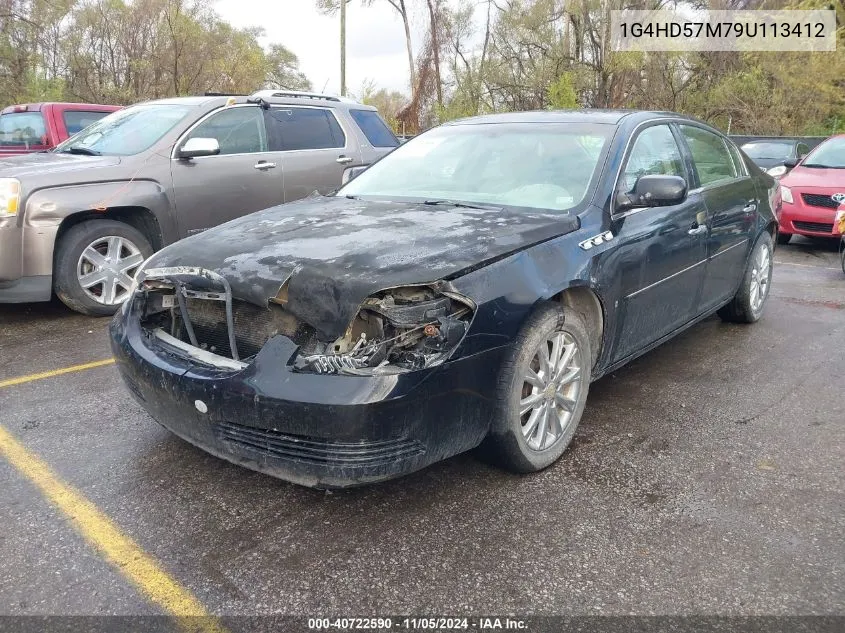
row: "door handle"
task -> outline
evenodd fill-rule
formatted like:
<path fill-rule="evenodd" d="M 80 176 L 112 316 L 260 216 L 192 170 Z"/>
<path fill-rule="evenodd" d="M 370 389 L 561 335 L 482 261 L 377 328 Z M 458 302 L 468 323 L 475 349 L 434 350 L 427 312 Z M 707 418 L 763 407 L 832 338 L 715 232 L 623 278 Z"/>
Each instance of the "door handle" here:
<path fill-rule="evenodd" d="M 693 236 L 698 235 L 705 234 L 708 230 L 706 225 L 696 225 L 688 230 L 688 234 Z"/>
<path fill-rule="evenodd" d="M 258 170 L 265 170 L 272 169 L 276 167 L 276 163 L 264 161 L 260 161 L 254 165 L 254 168 Z"/>
<path fill-rule="evenodd" d="M 340 155 L 336 160 L 337 163 L 344 165 L 351 163 L 354 159 L 351 157 L 346 157 L 348 156 Z"/>

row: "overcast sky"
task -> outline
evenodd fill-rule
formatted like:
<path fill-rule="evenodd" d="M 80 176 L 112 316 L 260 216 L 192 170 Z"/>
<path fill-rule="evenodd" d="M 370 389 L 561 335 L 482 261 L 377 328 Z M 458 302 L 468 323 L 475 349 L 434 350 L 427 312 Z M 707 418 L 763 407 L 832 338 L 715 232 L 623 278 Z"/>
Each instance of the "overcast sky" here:
<path fill-rule="evenodd" d="M 328 17 L 320 15 L 313 0 L 217 0 L 215 7 L 220 16 L 237 27 L 262 26 L 268 35 L 262 43 L 275 42 L 283 44 L 299 56 L 301 68 L 312 82 L 316 90 L 338 93 L 340 89 L 339 66 L 339 16 Z M 364 8 L 358 0 L 354 0 L 348 5 L 347 24 L 347 89 L 357 94 L 366 80 L 374 80 L 377 86 L 409 93 L 408 67 L 402 23 L 398 13 L 384 0 L 376 0 L 372 7 Z M 420 3 L 411 2 L 416 8 L 411 20 L 415 27 L 412 36 L 416 50 L 421 46 L 426 22 Z"/>

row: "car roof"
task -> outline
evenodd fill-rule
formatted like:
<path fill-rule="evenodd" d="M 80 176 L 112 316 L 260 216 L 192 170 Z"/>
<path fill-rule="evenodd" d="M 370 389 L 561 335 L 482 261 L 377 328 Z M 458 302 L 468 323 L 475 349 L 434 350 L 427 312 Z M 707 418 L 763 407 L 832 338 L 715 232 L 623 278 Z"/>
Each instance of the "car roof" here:
<path fill-rule="evenodd" d="M 669 117 L 693 121 L 697 119 L 671 112 L 612 109 L 579 109 L 575 110 L 548 110 L 504 113 L 484 115 L 461 119 L 446 124 L 450 125 L 500 123 L 592 123 L 618 125 L 625 119 L 633 119 L 638 122 Z"/>
<path fill-rule="evenodd" d="M 25 112 L 38 112 L 47 107 L 59 106 L 63 107 L 65 106 L 83 109 L 87 107 L 102 108 L 121 109 L 125 106 L 110 104 L 96 104 L 81 102 L 48 102 L 29 102 L 10 105 L 0 110 L 2 114 Z M 18 110 L 15 108 L 26 106 L 27 110 Z"/>
<path fill-rule="evenodd" d="M 351 107 L 358 109 L 377 111 L 375 107 L 358 103 L 350 98 L 312 93 L 277 90 L 265 90 L 248 95 L 212 95 L 168 98 L 143 102 L 148 104 L 206 106 L 224 105 L 231 100 L 236 104 L 255 102 L 261 99 L 272 105 L 315 105 L 332 108 L 345 107 Z"/>

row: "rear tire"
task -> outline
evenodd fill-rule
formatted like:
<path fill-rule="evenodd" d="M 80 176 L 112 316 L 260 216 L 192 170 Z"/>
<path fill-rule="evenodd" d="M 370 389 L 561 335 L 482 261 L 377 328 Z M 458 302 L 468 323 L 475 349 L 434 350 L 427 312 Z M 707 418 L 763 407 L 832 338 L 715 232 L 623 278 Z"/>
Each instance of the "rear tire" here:
<path fill-rule="evenodd" d="M 764 231 L 760 236 L 755 244 L 748 262 L 739 290 L 731 301 L 717 312 L 723 321 L 738 323 L 755 323 L 762 314 L 770 290 L 772 274 L 772 258 L 773 248 L 770 234 Z"/>
<path fill-rule="evenodd" d="M 63 303 L 73 310 L 90 316 L 106 316 L 114 314 L 122 302 L 126 299 L 135 273 L 140 266 L 154 251 L 144 235 L 136 229 L 124 223 L 112 220 L 90 220 L 74 226 L 63 235 L 56 250 L 53 275 L 55 293 Z"/>
<path fill-rule="evenodd" d="M 792 237 L 792 234 L 779 232 L 777 235 L 777 245 L 787 245 L 790 241 Z"/>
<path fill-rule="evenodd" d="M 488 456 L 498 465 L 513 472 L 526 473 L 542 470 L 558 460 L 571 441 L 582 416 L 589 388 L 592 365 L 589 335 L 581 317 L 573 311 L 564 313 L 562 306 L 550 303 L 541 306 L 530 316 L 520 331 L 511 350 L 502 363 L 498 383 L 499 398 L 495 417 L 484 447 Z M 542 357 L 544 348 L 549 358 L 547 363 Z"/>

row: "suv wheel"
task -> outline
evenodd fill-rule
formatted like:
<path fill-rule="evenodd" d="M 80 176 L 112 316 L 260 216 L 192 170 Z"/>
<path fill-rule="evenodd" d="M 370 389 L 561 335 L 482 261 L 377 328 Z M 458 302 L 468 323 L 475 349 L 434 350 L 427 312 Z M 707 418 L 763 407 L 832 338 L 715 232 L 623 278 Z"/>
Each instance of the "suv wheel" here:
<path fill-rule="evenodd" d="M 547 304 L 539 308 L 527 321 L 520 332 L 510 354 L 503 363 L 499 380 L 499 406 L 485 447 L 498 464 L 512 471 L 524 473 L 538 471 L 554 463 L 562 454 L 573 438 L 584 409 L 590 382 L 592 357 L 589 337 L 581 316 L 571 311 L 565 314 L 561 305 Z"/>
<path fill-rule="evenodd" d="M 54 265 L 54 288 L 58 297 L 71 309 L 91 316 L 105 316 L 113 314 L 122 302 L 128 298 L 134 276 L 140 266 L 153 252 L 148 240 L 136 229 L 121 222 L 110 220 L 94 220 L 81 223 L 71 228 L 61 239 L 57 249 Z"/>

